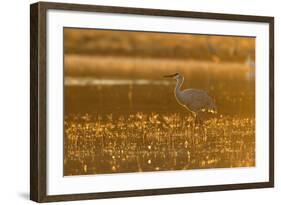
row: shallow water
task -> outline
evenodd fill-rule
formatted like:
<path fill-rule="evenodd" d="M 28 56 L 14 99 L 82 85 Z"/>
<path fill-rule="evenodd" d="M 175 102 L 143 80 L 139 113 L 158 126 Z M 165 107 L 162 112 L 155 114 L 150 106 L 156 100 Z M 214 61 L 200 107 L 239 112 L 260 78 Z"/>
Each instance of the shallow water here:
<path fill-rule="evenodd" d="M 179 105 L 175 99 L 174 92 L 175 82 L 171 80 L 147 80 L 143 79 L 135 80 L 106 79 L 84 78 L 72 78 L 70 77 L 65 79 L 64 94 L 64 110 L 66 115 L 92 113 L 112 113 L 157 112 L 172 113 L 179 112 L 189 114 L 186 110 Z M 207 89 L 198 87 L 203 90 L 204 90 L 211 96 L 218 108 L 219 113 L 225 115 L 248 116 L 253 117 L 255 110 L 255 93 L 251 83 L 247 81 L 237 81 L 234 83 L 228 80 L 214 83 Z"/>

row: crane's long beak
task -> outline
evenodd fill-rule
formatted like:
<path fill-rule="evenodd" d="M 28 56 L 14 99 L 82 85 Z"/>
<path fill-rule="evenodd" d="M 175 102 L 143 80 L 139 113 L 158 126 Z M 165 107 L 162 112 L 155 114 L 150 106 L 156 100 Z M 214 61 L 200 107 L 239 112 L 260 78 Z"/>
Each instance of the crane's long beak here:
<path fill-rule="evenodd" d="M 177 76 L 178 74 L 176 72 L 175 74 L 167 75 L 162 76 L 166 78 L 171 78 Z"/>

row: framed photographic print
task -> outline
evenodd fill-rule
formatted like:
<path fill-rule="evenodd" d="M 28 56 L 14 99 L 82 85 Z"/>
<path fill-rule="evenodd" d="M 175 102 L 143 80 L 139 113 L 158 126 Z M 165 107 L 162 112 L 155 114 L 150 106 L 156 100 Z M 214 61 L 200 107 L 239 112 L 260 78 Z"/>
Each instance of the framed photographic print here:
<path fill-rule="evenodd" d="M 39 2 L 31 5 L 30 33 L 31 93 L 30 188 L 30 200 L 43 202 L 184 193 L 274 187 L 274 181 L 274 25 L 274 17 L 133 8 Z"/>

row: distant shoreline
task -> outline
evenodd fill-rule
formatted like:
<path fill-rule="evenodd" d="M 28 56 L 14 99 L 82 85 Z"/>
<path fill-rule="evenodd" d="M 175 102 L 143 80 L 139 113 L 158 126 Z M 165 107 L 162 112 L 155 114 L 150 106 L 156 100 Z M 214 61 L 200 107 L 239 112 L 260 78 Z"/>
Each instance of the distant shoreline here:
<path fill-rule="evenodd" d="M 162 79 L 163 75 L 177 71 L 186 76 L 201 76 L 208 75 L 209 77 L 216 76 L 221 76 L 225 79 L 229 78 L 243 79 L 246 73 L 253 72 L 253 68 L 244 63 L 230 62 L 216 62 L 208 61 L 182 60 L 176 59 L 154 58 L 129 57 L 113 56 L 83 55 L 77 55 L 69 54 L 64 56 L 64 72 L 65 76 L 80 77 L 114 78 L 137 79 L 143 78 L 146 79 Z"/>

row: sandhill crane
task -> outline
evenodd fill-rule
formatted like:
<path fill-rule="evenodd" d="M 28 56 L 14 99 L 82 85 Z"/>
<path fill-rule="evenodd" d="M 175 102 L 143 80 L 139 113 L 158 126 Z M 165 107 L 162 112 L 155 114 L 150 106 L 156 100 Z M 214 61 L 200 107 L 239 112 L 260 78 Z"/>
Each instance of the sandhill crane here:
<path fill-rule="evenodd" d="M 195 120 L 195 124 L 199 123 L 200 126 L 203 126 L 202 118 L 201 118 L 200 114 L 206 112 L 215 114 L 216 112 L 217 114 L 217 108 L 213 100 L 212 99 L 205 91 L 196 89 L 191 89 L 181 90 L 181 87 L 184 81 L 184 77 L 180 74 L 179 73 L 175 73 L 175 74 L 163 76 L 165 77 L 172 78 L 176 80 L 177 81 L 174 92 L 175 96 L 176 99 L 179 104 L 184 107 L 191 112 Z"/>

